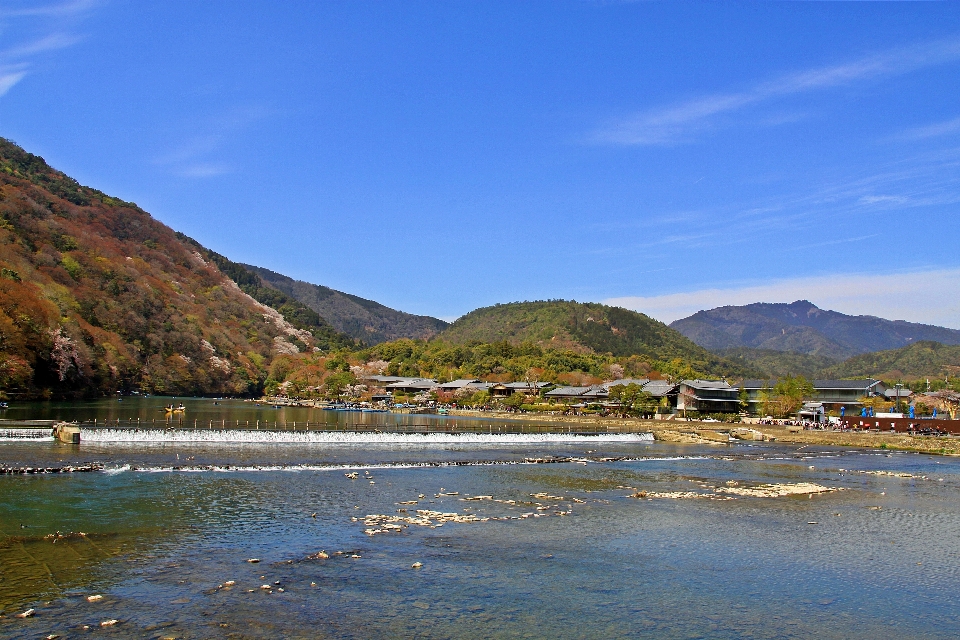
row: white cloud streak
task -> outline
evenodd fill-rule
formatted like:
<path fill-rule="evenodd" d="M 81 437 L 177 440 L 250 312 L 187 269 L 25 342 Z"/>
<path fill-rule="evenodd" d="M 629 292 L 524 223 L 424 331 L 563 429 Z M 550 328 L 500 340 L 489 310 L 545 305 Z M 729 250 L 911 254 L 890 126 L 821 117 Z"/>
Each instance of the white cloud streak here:
<path fill-rule="evenodd" d="M 960 117 L 954 119 L 908 130 L 898 138 L 919 140 L 924 139 L 945 136 L 960 133 Z"/>
<path fill-rule="evenodd" d="M 199 163 L 194 163 L 185 165 L 174 170 L 175 175 L 188 178 L 209 178 L 224 175 L 232 172 L 232 168 L 228 165 L 223 163 L 203 162 Z"/>
<path fill-rule="evenodd" d="M 0 19 L 19 17 L 67 17 L 85 13 L 101 3 L 97 0 L 74 0 L 76 1 L 22 8 L 4 7 L 0 8 Z"/>
<path fill-rule="evenodd" d="M 604 299 L 605 304 L 636 310 L 667 323 L 706 309 L 730 305 L 741 305 L 759 302 L 791 302 L 805 298 L 820 307 L 854 315 L 870 315 L 893 320 L 906 320 L 960 329 L 960 269 L 943 269 L 919 272 L 895 273 L 882 275 L 844 274 L 796 278 L 739 287 L 717 288 L 647 297 L 631 296 Z"/>
<path fill-rule="evenodd" d="M 270 116 L 273 112 L 262 106 L 250 105 L 228 109 L 217 117 L 209 119 L 197 127 L 203 131 L 185 139 L 182 143 L 155 159 L 156 164 L 167 167 L 171 173 L 180 177 L 198 179 L 213 178 L 234 172 L 233 165 L 216 159 L 223 153 L 223 147 L 256 123 Z"/>
<path fill-rule="evenodd" d="M 960 40 L 953 39 L 927 43 L 862 58 L 849 63 L 812 69 L 782 76 L 776 79 L 758 84 L 744 91 L 704 96 L 673 106 L 642 112 L 630 117 L 614 121 L 593 134 L 593 142 L 630 146 L 667 146 L 688 141 L 697 133 L 716 126 L 716 120 L 719 116 L 779 98 L 881 77 L 899 75 L 923 68 L 960 60 Z"/>
<path fill-rule="evenodd" d="M 15 85 L 26 76 L 27 72 L 25 69 L 14 67 L 8 67 L 6 68 L 0 67 L 0 96 L 4 95 Z"/>
<path fill-rule="evenodd" d="M 88 0 L 23 8 L 0 7 L 0 26 L 17 34 L 24 34 L 20 41 L 0 50 L 0 98 L 7 93 L 30 73 L 35 59 L 39 56 L 67 48 L 79 42 L 80 38 L 70 32 L 76 21 L 83 18 L 97 3 Z"/>

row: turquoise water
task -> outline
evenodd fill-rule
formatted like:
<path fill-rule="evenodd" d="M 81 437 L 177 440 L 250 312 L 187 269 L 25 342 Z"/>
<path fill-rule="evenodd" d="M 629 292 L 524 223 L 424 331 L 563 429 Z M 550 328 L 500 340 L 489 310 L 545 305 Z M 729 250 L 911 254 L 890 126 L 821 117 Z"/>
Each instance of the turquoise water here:
<path fill-rule="evenodd" d="M 311 443 L 128 442 L 88 441 L 75 447 L 46 441 L 0 443 L 0 466 L 37 466 L 98 462 L 102 470 L 90 473 L 0 476 L 0 637 L 22 638 L 99 633 L 131 638 L 322 637 L 469 637 L 862 638 L 957 637 L 960 624 L 954 603 L 960 582 L 960 461 L 914 454 L 759 444 L 703 447 L 586 437 L 545 443 L 532 436 L 506 444 L 457 437 L 381 442 L 371 433 L 366 441 Z M 367 536 L 364 515 L 414 518 L 418 509 L 474 517 L 472 521 L 412 525 Z M 767 484 L 813 483 L 842 491 L 767 498 L 717 493 Z M 733 499 L 648 497 L 672 492 L 705 494 Z M 13 616 L 34 607 L 31 619 Z"/>

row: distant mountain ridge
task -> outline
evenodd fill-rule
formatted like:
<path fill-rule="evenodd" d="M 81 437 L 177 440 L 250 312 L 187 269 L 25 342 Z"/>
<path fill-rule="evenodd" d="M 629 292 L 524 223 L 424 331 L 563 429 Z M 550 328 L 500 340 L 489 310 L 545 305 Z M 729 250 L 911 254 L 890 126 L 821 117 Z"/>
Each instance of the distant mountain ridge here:
<path fill-rule="evenodd" d="M 697 345 L 670 327 L 641 313 L 602 304 L 557 300 L 500 304 L 475 310 L 461 317 L 442 333 L 438 338 L 455 344 L 486 343 L 505 341 L 515 344 L 530 342 L 546 348 L 569 349 L 611 354 L 620 357 L 638 356 L 660 364 L 680 358 L 698 371 L 715 376 L 749 375 L 753 369 L 722 358 Z"/>
<path fill-rule="evenodd" d="M 398 311 L 371 300 L 338 291 L 328 287 L 297 280 L 264 268 L 250 265 L 241 265 L 256 274 L 265 285 L 291 296 L 313 310 L 337 330 L 370 345 L 406 338 L 430 339 L 449 327 L 448 323 L 433 317 L 416 315 Z"/>
<path fill-rule="evenodd" d="M 852 316 L 833 311 L 820 309 L 809 301 L 801 300 L 791 303 L 758 303 L 742 306 L 727 306 L 698 312 L 688 317 L 673 322 L 669 325 L 699 345 L 712 351 L 746 347 L 765 350 L 791 352 L 830 358 L 838 361 L 864 353 L 901 348 L 920 341 L 934 341 L 949 345 L 960 345 L 960 330 L 897 320 L 893 321 L 871 316 Z"/>

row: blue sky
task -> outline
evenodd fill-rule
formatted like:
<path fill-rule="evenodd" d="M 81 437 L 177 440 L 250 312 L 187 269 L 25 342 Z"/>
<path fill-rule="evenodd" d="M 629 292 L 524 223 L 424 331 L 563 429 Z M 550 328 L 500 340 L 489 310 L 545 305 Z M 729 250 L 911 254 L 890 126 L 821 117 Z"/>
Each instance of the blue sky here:
<path fill-rule="evenodd" d="M 825 308 L 960 327 L 960 3 L 700 3 L 536 2 L 510 3 L 134 2 L 127 0 L 28 2 L 0 1 L 0 133 L 83 182 L 140 205 L 165 223 L 231 258 L 363 296 L 402 310 L 448 318 L 495 302 L 555 298 L 613 302 L 668 320 L 714 305 L 807 298 Z"/>

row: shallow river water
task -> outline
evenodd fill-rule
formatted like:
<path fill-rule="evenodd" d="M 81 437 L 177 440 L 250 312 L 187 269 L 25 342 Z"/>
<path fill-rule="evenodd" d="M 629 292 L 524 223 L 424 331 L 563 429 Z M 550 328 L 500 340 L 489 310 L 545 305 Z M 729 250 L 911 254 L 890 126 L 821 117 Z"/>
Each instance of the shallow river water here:
<path fill-rule="evenodd" d="M 0 476 L 0 637 L 261 638 L 479 637 L 838 638 L 945 638 L 960 635 L 956 595 L 960 589 L 960 460 L 873 450 L 841 450 L 760 443 L 707 447 L 656 443 L 633 436 L 514 436 L 510 443 L 488 435 L 365 435 L 349 441 L 223 443 L 178 441 L 159 431 L 125 443 L 86 429 L 81 446 L 62 445 L 46 440 L 0 442 L 0 467 L 100 464 L 94 472 Z M 839 491 L 772 497 L 750 494 L 756 486 L 795 487 L 811 484 Z"/>

